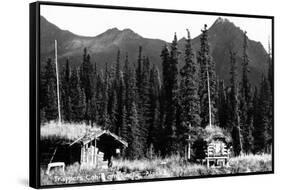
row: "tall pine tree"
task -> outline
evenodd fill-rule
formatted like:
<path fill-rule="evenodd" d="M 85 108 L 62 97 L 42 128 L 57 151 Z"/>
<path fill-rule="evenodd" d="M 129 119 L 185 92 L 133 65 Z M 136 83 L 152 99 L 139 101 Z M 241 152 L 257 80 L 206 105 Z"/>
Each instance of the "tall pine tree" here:
<path fill-rule="evenodd" d="M 167 48 L 168 47 L 164 47 L 161 54 L 162 59 L 163 71 L 163 79 L 164 101 L 164 124 L 166 140 L 165 139 L 166 145 L 164 150 L 164 154 L 172 154 L 176 152 L 178 148 L 177 146 L 176 125 L 176 114 L 178 103 L 178 83 L 177 79 L 178 75 L 178 68 L 177 70 L 178 62 L 178 56 L 177 37 L 175 33 L 174 38 L 174 39 L 171 45 L 171 50 L 170 55 Z"/>
<path fill-rule="evenodd" d="M 143 63 L 142 82 L 142 86 L 141 105 L 142 117 L 143 121 L 141 129 L 142 135 L 142 141 L 144 145 L 145 150 L 144 151 L 149 148 L 148 140 L 150 128 L 151 126 L 151 108 L 152 106 L 150 90 L 151 86 L 150 81 L 150 62 L 148 57 L 144 57 L 146 58 L 143 58 Z"/>
<path fill-rule="evenodd" d="M 198 66 L 194 60 L 194 55 L 191 43 L 190 32 L 187 30 L 188 34 L 188 37 L 186 41 L 185 48 L 185 60 L 184 65 L 180 71 L 181 78 L 180 85 L 180 100 L 181 110 L 182 110 L 180 119 L 181 121 L 181 126 L 180 135 L 182 145 L 187 145 L 188 141 L 186 140 L 191 140 L 195 141 L 199 136 L 201 126 L 200 109 L 200 102 L 198 88 L 199 90 L 199 70 Z"/>
<path fill-rule="evenodd" d="M 67 58 L 66 63 L 64 70 L 62 82 L 61 88 L 62 94 L 62 105 L 63 120 L 69 122 L 71 119 L 71 115 L 72 109 L 71 111 L 70 88 L 70 75 L 71 73 L 69 63 L 69 58 L 68 60 Z"/>
<path fill-rule="evenodd" d="M 248 47 L 248 43 L 247 32 L 244 32 L 243 41 L 243 49 L 242 72 L 241 87 L 240 92 L 241 90 L 240 97 L 240 123 L 242 131 L 242 135 L 243 137 L 242 139 L 244 152 L 248 154 L 249 153 L 251 152 L 253 140 L 252 137 L 252 130 L 251 126 L 252 114 L 252 108 L 251 101 L 252 103 L 251 96 L 251 88 L 249 80 L 249 66 Z"/>
<path fill-rule="evenodd" d="M 271 134 L 271 124 L 269 116 L 269 113 L 272 108 L 270 104 L 270 100 L 269 97 L 271 97 L 270 90 L 270 86 L 268 81 L 266 77 L 262 75 L 262 79 L 260 89 L 260 93 L 258 99 L 256 110 L 256 122 L 254 132 L 254 149 L 255 153 L 261 152 L 261 153 L 265 152 L 269 152 L 269 148 L 268 146 L 269 140 L 271 140 L 272 139 Z"/>
<path fill-rule="evenodd" d="M 215 123 L 216 114 L 217 110 L 215 106 L 216 100 L 217 99 L 216 94 L 217 96 L 216 89 L 216 81 L 215 64 L 209 52 L 208 35 L 207 25 L 204 25 L 200 39 L 200 49 L 198 53 L 197 61 L 200 66 L 200 76 L 199 89 L 201 116 L 201 120 L 202 118 L 201 125 L 202 127 L 206 127 L 209 123 L 209 111 L 211 111 L 211 117 L 212 121 L 211 125 L 214 125 Z M 209 78 L 210 100 L 210 104 L 211 110 L 209 110 L 208 88 L 208 78 Z"/>
<path fill-rule="evenodd" d="M 144 153 L 143 150 L 142 141 L 139 139 L 141 138 L 140 133 L 140 126 L 138 121 L 138 117 L 137 108 L 136 104 L 133 101 L 131 108 L 128 112 L 128 117 L 127 121 L 129 137 L 128 138 L 128 145 L 127 154 L 130 159 L 137 159 L 143 157 Z"/>
<path fill-rule="evenodd" d="M 79 76 L 79 72 L 77 69 L 73 69 L 71 72 L 70 82 L 69 87 L 70 85 L 70 93 L 69 93 L 71 108 L 72 112 L 71 113 L 71 121 L 76 122 L 83 122 L 85 118 L 84 118 L 86 110 L 86 99 L 85 95 L 80 86 L 80 80 L 78 76 Z"/>
<path fill-rule="evenodd" d="M 160 102 L 159 101 L 160 94 L 159 73 L 154 63 L 150 71 L 149 80 L 149 97 L 147 113 L 147 121 L 148 127 L 147 148 L 151 148 L 153 147 L 156 151 L 160 151 L 159 145 L 160 146 L 159 142 L 162 137 L 161 138 L 160 118 L 160 110 L 159 106 Z"/>
<path fill-rule="evenodd" d="M 227 128 L 227 125 L 230 118 L 229 107 L 228 103 L 226 90 L 224 82 L 224 80 L 220 80 L 218 83 L 218 103 L 217 101 L 218 115 L 219 126 L 222 128 Z"/>
<path fill-rule="evenodd" d="M 49 58 L 45 67 L 45 73 L 44 77 L 45 79 L 45 83 L 44 85 L 46 90 L 45 99 L 44 97 L 45 101 L 46 104 L 44 109 L 45 113 L 45 117 L 48 121 L 52 120 L 56 120 L 58 117 L 57 99 L 56 86 L 56 80 L 55 69 L 54 64 L 50 58 Z"/>
<path fill-rule="evenodd" d="M 94 72 L 94 68 L 90 60 L 90 56 L 88 53 L 86 48 L 85 47 L 83 57 L 83 61 L 80 70 L 80 85 L 82 90 L 85 95 L 86 100 L 86 104 L 85 121 L 89 123 L 90 121 L 92 124 L 95 117 L 94 115 L 96 110 L 95 109 L 95 99 L 94 101 L 95 96 L 93 94 L 95 91 L 94 78 L 95 80 Z"/>
<path fill-rule="evenodd" d="M 237 70 L 236 61 L 236 57 L 235 59 L 236 54 L 232 52 L 230 52 L 230 62 L 231 66 L 230 73 L 231 76 L 230 81 L 231 90 L 230 94 L 230 98 L 231 116 L 232 116 L 229 124 L 232 129 L 232 141 L 234 154 L 237 156 L 241 154 L 242 150 L 242 138 L 240 126 L 239 104 L 238 97 Z"/>

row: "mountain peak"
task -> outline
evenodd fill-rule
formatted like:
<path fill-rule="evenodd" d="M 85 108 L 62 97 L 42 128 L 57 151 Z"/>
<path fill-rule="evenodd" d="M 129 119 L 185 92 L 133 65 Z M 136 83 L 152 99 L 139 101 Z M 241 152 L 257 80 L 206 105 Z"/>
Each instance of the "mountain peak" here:
<path fill-rule="evenodd" d="M 129 28 L 126 28 L 121 31 L 126 32 L 133 32 L 134 34 L 134 31 Z"/>
<path fill-rule="evenodd" d="M 215 22 L 214 24 L 226 23 L 230 23 L 230 21 L 226 18 L 218 17 Z"/>
<path fill-rule="evenodd" d="M 121 31 L 116 27 L 112 28 L 111 28 L 105 31 L 104 33 L 118 33 Z"/>
<path fill-rule="evenodd" d="M 103 33 L 99 35 L 112 35 L 116 36 L 116 37 L 121 35 L 122 36 L 132 37 L 133 39 L 133 37 L 137 38 L 141 37 L 140 35 L 136 33 L 132 30 L 128 28 L 126 28 L 122 30 L 120 30 L 116 27 L 109 29 L 104 32 L 105 33 Z"/>
<path fill-rule="evenodd" d="M 236 26 L 235 25 L 234 23 L 230 21 L 226 18 L 218 17 L 216 20 L 209 29 L 209 31 L 212 31 L 216 33 L 224 33 L 226 34 L 230 32 L 235 32 L 233 31 L 237 32 L 239 31 L 240 33 L 240 28 Z"/>
<path fill-rule="evenodd" d="M 136 33 L 132 30 L 128 28 L 124 28 L 126 29 L 122 30 L 122 34 L 126 36 L 128 37 L 126 38 L 141 38 L 141 36 L 140 35 Z"/>

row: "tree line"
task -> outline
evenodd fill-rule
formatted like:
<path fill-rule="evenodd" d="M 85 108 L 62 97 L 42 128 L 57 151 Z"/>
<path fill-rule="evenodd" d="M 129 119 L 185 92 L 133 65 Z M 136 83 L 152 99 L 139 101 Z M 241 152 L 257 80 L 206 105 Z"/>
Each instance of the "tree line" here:
<path fill-rule="evenodd" d="M 128 58 L 129 54 L 125 53 L 125 61 L 121 62 L 121 51 L 117 51 L 115 63 L 110 68 L 106 62 L 104 70 L 97 70 L 96 64 L 85 47 L 83 54 L 82 63 L 78 68 L 71 67 L 68 58 L 60 72 L 61 109 L 63 121 L 68 122 L 85 122 L 90 125 L 96 124 L 116 134 L 126 140 L 129 146 L 124 153 L 127 158 L 135 159 L 148 156 L 148 152 L 164 156 L 180 153 L 184 155 L 184 148 L 189 142 L 193 142 L 193 146 L 202 139 L 205 127 L 209 125 L 216 125 L 226 130 L 231 134 L 233 151 L 236 156 L 242 153 L 254 153 L 269 152 L 269 145 L 272 140 L 273 115 L 272 111 L 273 75 L 271 58 L 268 54 L 268 68 L 267 75 L 263 74 L 259 86 L 253 86 L 249 80 L 248 38 L 245 31 L 243 39 L 242 76 L 238 77 L 237 69 L 236 52 L 229 50 L 229 62 L 230 66 L 228 86 L 216 76 L 215 63 L 210 53 L 210 46 L 208 42 L 208 32 L 206 24 L 200 37 L 200 48 L 196 53 L 193 49 L 190 34 L 188 30 L 184 53 L 184 64 L 180 69 L 178 64 L 180 53 L 178 49 L 176 33 L 171 44 L 165 44 L 161 51 L 162 67 L 162 74 L 144 53 L 140 45 L 135 64 L 130 63 Z M 41 123 L 58 119 L 55 66 L 53 61 L 50 57 L 40 72 L 40 115 Z"/>

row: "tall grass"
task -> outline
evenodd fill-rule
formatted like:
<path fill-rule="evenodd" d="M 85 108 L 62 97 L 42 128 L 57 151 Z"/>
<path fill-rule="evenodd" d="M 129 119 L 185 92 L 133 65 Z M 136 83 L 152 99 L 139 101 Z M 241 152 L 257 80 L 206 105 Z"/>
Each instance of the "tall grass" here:
<path fill-rule="evenodd" d="M 164 158 L 155 157 L 155 158 L 151 160 L 147 159 L 135 160 L 118 159 L 113 161 L 113 167 L 109 169 L 82 169 L 78 163 L 68 166 L 64 174 L 55 172 L 50 176 L 46 175 L 44 170 L 41 170 L 41 179 L 42 185 L 70 183 L 82 183 L 88 182 L 88 183 L 104 181 L 113 181 L 132 180 L 175 177 L 192 176 L 217 175 L 218 174 L 232 174 L 252 172 L 259 172 L 272 171 L 272 166 L 271 155 L 265 154 L 260 155 L 247 155 L 231 158 L 229 161 L 229 167 L 217 168 L 207 168 L 206 165 L 202 165 L 195 163 L 186 162 L 180 157 L 175 155 L 170 157 Z M 57 180 L 62 179 L 64 180 Z"/>
<path fill-rule="evenodd" d="M 251 172 L 268 171 L 272 171 L 272 156 L 269 154 L 263 154 L 255 155 L 251 154 L 249 155 L 243 155 L 236 157 L 231 158 L 229 162 L 230 166 L 231 170 L 232 168 L 232 173 L 240 173 Z"/>

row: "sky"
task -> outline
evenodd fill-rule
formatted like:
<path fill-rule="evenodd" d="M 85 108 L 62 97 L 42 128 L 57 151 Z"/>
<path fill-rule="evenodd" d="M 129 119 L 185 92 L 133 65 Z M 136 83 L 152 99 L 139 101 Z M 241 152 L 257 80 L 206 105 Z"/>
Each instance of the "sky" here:
<path fill-rule="evenodd" d="M 146 38 L 161 39 L 171 43 L 174 34 L 176 31 L 178 39 L 186 36 L 186 27 L 190 30 L 192 38 L 198 36 L 201 32 L 201 30 L 206 23 L 209 28 L 219 16 L 202 15 L 175 13 L 149 12 L 143 11 L 118 10 L 95 8 L 71 7 L 48 5 L 41 5 L 40 12 L 47 20 L 64 30 L 68 30 L 78 35 L 87 36 L 95 36 L 102 33 L 111 28 L 117 27 L 120 30 L 128 28 L 132 29 L 133 31 Z M 266 50 L 268 50 L 268 44 L 271 43 L 271 19 L 236 17 L 227 17 L 223 16 L 222 18 L 226 18 L 242 29 L 247 31 L 247 34 L 250 39 L 261 42 Z"/>

